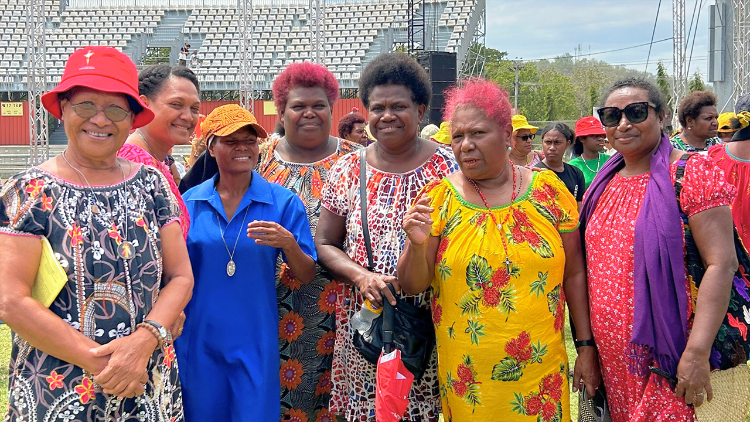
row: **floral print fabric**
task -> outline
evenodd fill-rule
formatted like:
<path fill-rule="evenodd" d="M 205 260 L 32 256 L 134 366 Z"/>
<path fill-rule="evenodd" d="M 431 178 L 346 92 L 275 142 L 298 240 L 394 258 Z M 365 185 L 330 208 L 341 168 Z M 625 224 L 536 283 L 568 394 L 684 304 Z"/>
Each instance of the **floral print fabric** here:
<path fill-rule="evenodd" d="M 160 228 L 178 218 L 177 204 L 172 204 L 168 181 L 154 168 L 142 166 L 127 181 L 110 186 L 85 187 L 61 179 L 36 167 L 27 170 L 8 180 L 0 193 L 0 234 L 46 237 L 68 275 L 68 282 L 50 307 L 51 311 L 84 335 L 101 344 L 130 335 L 147 316 L 157 299 L 162 281 L 162 266 Z M 148 366 L 149 378 L 144 395 L 124 399 L 102 393 L 93 381 L 92 374 L 35 348 L 14 333 L 10 369 L 8 420 L 48 421 L 95 420 L 170 421 L 183 420 L 182 398 L 174 349 L 171 344 L 154 352 Z M 125 238 L 133 244 L 136 256 L 129 260 L 119 259 L 116 249 Z"/>
<path fill-rule="evenodd" d="M 284 420 L 303 420 L 324 422 L 333 418 L 328 410 L 331 388 L 331 369 L 335 336 L 335 286 L 320 266 L 313 281 L 304 285 L 295 278 L 286 264 L 279 262 L 276 285 L 279 317 L 279 343 L 281 356 L 281 413 Z M 258 167 L 259 174 L 270 182 L 278 184 L 291 190 L 301 198 L 305 206 L 310 225 L 314 236 L 320 212 L 321 190 L 330 170 L 339 158 L 362 147 L 356 144 L 339 138 L 336 151 L 331 155 L 315 163 L 303 164 L 288 162 L 282 159 L 276 150 L 280 138 L 275 138 L 262 145 Z"/>
<path fill-rule="evenodd" d="M 628 351 L 632 334 L 634 314 L 634 290 L 633 283 L 635 226 L 645 193 L 649 177 L 648 173 L 627 178 L 615 175 L 600 198 L 585 233 L 592 329 L 601 359 L 603 375 L 613 422 L 693 421 L 693 409 L 685 403 L 683 398 L 678 399 L 659 375 L 651 374 L 646 366 L 654 364 L 653 358 L 645 352 L 636 359 L 628 359 Z M 710 208 L 729 205 L 734 190 L 724 179 L 723 174 L 703 155 L 691 158 L 685 171 L 680 202 L 688 217 Z M 694 302 L 689 300 L 688 327 L 691 327 Z M 692 289 L 686 275 L 685 294 L 690 298 Z M 677 165 L 673 163 L 670 169 L 673 183 Z M 629 361 L 641 363 L 641 367 L 629 368 Z"/>
<path fill-rule="evenodd" d="M 190 223 L 190 219 L 184 202 L 180 193 L 177 185 L 169 168 L 162 162 L 157 160 L 141 147 L 133 144 L 124 144 L 118 152 L 118 156 L 134 162 L 151 166 L 160 171 L 168 182 L 171 195 L 171 201 L 179 206 L 180 213 L 179 218 L 179 222 L 185 239 L 187 239 Z"/>
<path fill-rule="evenodd" d="M 512 204 L 512 209 L 507 206 L 491 208 L 494 219 L 503 226 L 498 230 L 486 208 L 469 203 L 462 198 L 448 178 L 425 189 L 434 209 L 431 235 L 440 238 L 435 264 L 435 277 L 432 282 L 432 310 L 436 333 L 443 412 L 446 421 L 483 421 L 497 419 L 500 415 L 504 421 L 534 421 L 547 422 L 569 420 L 569 402 L 566 354 L 563 337 L 565 306 L 562 290 L 565 256 L 560 233 L 575 231 L 579 225 L 576 201 L 552 171 L 535 172 L 528 191 Z M 502 237 L 507 243 L 509 266 L 506 261 Z"/>
<path fill-rule="evenodd" d="M 382 274 L 395 275 L 397 263 L 406 238 L 401 226 L 403 215 L 411 206 L 421 189 L 431 181 L 439 180 L 458 169 L 455 159 L 450 150 L 438 148 L 432 156 L 418 168 L 406 173 L 388 173 L 369 166 L 366 170 L 367 188 L 367 221 L 371 238 L 375 271 Z M 353 345 L 353 331 L 349 324 L 351 317 L 361 309 L 363 301 L 360 292 L 348 284 L 338 283 L 336 301 L 328 304 L 336 308 L 336 333 L 332 374 L 333 386 L 330 411 L 344 415 L 347 421 L 375 421 L 375 366 L 364 359 Z M 345 252 L 355 262 L 367 268 L 367 254 L 363 239 L 361 222 L 359 184 L 359 154 L 354 153 L 341 158 L 329 173 L 323 192 L 322 205 L 333 213 L 346 218 Z M 421 381 L 413 383 L 409 398 L 410 402 L 403 420 L 407 421 L 438 422 L 440 403 L 435 354 L 430 364 Z M 429 294 L 425 293 L 417 296 L 401 296 L 408 300 L 425 307 L 429 305 Z"/>
<path fill-rule="evenodd" d="M 724 171 L 727 182 L 735 186 L 737 190 L 737 194 L 731 205 L 733 218 L 736 227 L 746 249 L 750 250 L 750 160 L 744 160 L 731 154 L 728 149 L 729 144 L 722 144 L 710 148 L 708 154 L 711 159 Z"/>

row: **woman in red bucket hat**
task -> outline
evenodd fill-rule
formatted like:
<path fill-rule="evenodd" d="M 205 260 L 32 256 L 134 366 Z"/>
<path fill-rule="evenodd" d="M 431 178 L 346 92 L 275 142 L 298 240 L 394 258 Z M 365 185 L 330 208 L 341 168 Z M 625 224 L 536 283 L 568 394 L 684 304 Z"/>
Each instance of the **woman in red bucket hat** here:
<path fill-rule="evenodd" d="M 191 297 L 193 278 L 185 243 L 177 221 L 178 211 L 165 177 L 157 170 L 115 156 L 131 129 L 151 122 L 154 113 L 139 99 L 137 70 L 130 58 L 114 48 L 93 46 L 79 49 L 70 56 L 59 85 L 41 97 L 44 107 L 64 124 L 69 147 L 60 155 L 11 177 L 0 192 L 0 318 L 14 331 L 10 374 L 8 420 L 121 420 L 137 415 L 143 421 L 183 420 L 182 397 L 171 334 L 165 327 L 171 327 Z M 37 293 L 41 286 L 48 291 Z"/>
<path fill-rule="evenodd" d="M 575 137 L 573 145 L 573 154 L 574 158 L 570 160 L 569 164 L 580 169 L 583 172 L 587 189 L 596 175 L 610 156 L 603 152 L 606 139 L 606 135 L 603 127 L 600 121 L 591 115 L 578 120 L 575 125 Z"/>

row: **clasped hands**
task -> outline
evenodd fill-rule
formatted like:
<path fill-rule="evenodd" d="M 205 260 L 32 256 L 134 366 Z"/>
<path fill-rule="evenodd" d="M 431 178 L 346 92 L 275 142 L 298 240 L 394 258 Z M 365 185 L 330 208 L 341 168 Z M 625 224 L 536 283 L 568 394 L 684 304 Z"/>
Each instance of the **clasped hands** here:
<path fill-rule="evenodd" d="M 143 394 L 149 380 L 148 363 L 158 343 L 157 339 L 147 330 L 143 328 L 138 328 L 130 335 L 116 339 L 104 345 L 89 350 L 92 360 L 92 366 L 85 369 L 94 375 L 94 380 L 102 389 L 103 393 L 129 398 Z"/>

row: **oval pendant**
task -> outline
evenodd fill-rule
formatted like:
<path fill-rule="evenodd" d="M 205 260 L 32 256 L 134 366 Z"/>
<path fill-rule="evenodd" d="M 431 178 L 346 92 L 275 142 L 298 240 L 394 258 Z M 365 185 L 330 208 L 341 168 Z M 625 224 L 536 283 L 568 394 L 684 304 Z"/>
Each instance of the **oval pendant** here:
<path fill-rule="evenodd" d="M 230 259 L 230 260 L 227 265 L 226 268 L 227 275 L 231 277 L 232 276 L 235 274 L 236 266 L 234 261 Z"/>
<path fill-rule="evenodd" d="M 498 223 L 497 226 L 498 230 L 501 231 L 502 231 L 502 223 Z"/>
<path fill-rule="evenodd" d="M 134 248 L 132 243 L 128 241 L 123 241 L 118 245 L 117 252 L 120 257 L 127 260 L 132 258 L 134 255 Z"/>
<path fill-rule="evenodd" d="M 94 214 L 99 214 L 99 207 L 95 204 L 94 203 L 91 207 L 91 212 Z"/>

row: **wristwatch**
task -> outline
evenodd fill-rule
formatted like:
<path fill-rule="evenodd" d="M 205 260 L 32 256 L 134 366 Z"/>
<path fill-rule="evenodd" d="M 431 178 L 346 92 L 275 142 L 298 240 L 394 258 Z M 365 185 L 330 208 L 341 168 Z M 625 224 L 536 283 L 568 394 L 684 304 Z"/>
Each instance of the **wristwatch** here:
<path fill-rule="evenodd" d="M 157 337 L 158 343 L 157 348 L 161 348 L 168 340 L 168 332 L 165 327 L 158 323 L 152 320 L 146 320 L 138 325 L 146 328 L 153 334 Z"/>
<path fill-rule="evenodd" d="M 583 340 L 575 340 L 574 343 L 576 349 L 586 346 L 591 346 L 596 347 L 596 345 L 594 339 L 592 338 L 593 339 Z"/>

